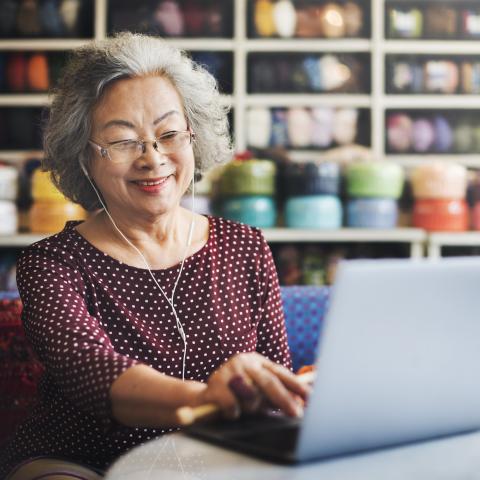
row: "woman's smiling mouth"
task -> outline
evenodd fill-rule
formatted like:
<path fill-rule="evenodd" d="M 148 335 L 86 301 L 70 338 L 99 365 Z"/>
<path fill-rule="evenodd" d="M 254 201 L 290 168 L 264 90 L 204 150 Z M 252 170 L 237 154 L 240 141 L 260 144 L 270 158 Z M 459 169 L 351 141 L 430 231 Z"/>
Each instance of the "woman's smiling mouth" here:
<path fill-rule="evenodd" d="M 139 180 L 131 181 L 142 191 L 148 193 L 157 193 L 164 189 L 166 185 L 168 185 L 168 181 L 172 175 L 151 179 Z"/>

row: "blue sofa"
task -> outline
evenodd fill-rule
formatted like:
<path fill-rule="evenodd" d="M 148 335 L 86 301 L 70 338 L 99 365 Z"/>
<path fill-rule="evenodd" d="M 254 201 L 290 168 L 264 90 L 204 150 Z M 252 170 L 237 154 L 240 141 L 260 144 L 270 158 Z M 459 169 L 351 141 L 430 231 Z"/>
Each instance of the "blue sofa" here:
<path fill-rule="evenodd" d="M 291 350 L 293 366 L 294 371 L 297 371 L 301 366 L 313 364 L 315 359 L 318 340 L 320 335 L 324 317 L 327 309 L 330 296 L 330 287 L 304 286 L 292 286 L 288 287 L 281 287 L 281 292 L 285 315 L 285 319 L 289 345 Z"/>

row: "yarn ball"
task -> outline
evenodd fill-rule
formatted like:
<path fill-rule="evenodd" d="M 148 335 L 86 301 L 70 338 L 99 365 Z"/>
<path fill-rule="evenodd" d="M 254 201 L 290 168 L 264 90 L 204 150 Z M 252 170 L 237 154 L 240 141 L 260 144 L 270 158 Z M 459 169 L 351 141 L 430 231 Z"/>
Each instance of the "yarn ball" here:
<path fill-rule="evenodd" d="M 407 152 L 412 146 L 413 123 L 411 118 L 405 114 L 393 114 L 388 117 L 387 124 L 387 140 L 389 149 L 394 152 Z"/>
<path fill-rule="evenodd" d="M 434 142 L 435 138 L 435 131 L 434 126 L 432 122 L 426 118 L 420 118 L 415 120 L 413 124 L 412 138 L 413 148 L 416 152 L 426 152 L 430 150 Z"/>

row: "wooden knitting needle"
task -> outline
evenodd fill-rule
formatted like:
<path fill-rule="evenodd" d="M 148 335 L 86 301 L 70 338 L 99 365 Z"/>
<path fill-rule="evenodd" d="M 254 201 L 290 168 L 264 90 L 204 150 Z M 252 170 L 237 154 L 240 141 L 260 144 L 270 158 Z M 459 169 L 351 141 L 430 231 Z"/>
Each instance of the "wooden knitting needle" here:
<path fill-rule="evenodd" d="M 219 413 L 220 409 L 216 404 L 210 403 L 212 404 L 206 404 L 196 407 L 191 407 L 187 406 L 178 408 L 176 411 L 177 424 L 183 426 L 187 426 L 207 417 Z M 303 384 L 309 384 L 313 382 L 315 378 L 315 371 L 311 371 L 298 375 L 298 380 Z"/>

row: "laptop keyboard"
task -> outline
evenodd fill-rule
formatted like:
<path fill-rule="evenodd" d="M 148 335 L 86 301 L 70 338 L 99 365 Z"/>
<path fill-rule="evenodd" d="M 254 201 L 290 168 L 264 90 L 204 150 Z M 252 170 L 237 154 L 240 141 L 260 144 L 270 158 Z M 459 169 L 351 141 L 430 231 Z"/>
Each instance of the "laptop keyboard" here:
<path fill-rule="evenodd" d="M 189 429 L 194 433 L 199 434 L 203 437 L 215 438 L 219 440 L 223 439 L 227 443 L 240 445 L 241 444 L 277 452 L 294 452 L 299 432 L 300 420 L 298 419 L 281 416 L 255 416 L 253 417 L 246 417 L 233 421 L 223 421 L 197 425 Z"/>
<path fill-rule="evenodd" d="M 293 452 L 296 446 L 299 433 L 299 425 L 269 429 L 254 433 L 252 432 L 244 432 L 236 436 L 230 437 L 233 440 L 239 440 L 239 441 L 260 447 L 264 447 L 277 452 Z"/>

